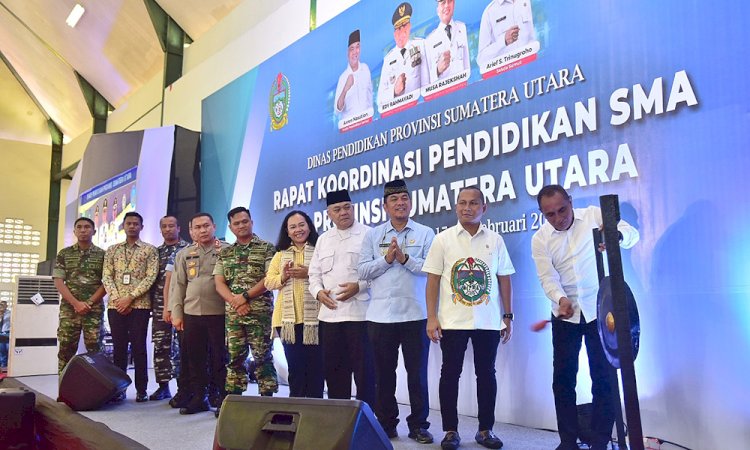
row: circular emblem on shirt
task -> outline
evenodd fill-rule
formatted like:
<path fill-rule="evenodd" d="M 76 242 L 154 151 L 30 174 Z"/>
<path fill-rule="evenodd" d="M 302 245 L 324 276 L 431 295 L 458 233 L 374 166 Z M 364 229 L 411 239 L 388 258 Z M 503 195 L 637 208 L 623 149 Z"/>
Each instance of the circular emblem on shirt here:
<path fill-rule="evenodd" d="M 471 257 L 460 259 L 455 262 L 451 270 L 451 286 L 453 293 L 453 300 L 454 304 L 457 302 L 467 306 L 473 306 L 489 302 L 489 295 L 491 275 L 489 268 L 484 261 Z"/>
<path fill-rule="evenodd" d="M 269 110 L 271 121 L 271 126 L 272 130 L 279 130 L 287 124 L 291 93 L 288 79 L 280 71 L 277 75 L 272 85 L 269 97 Z"/>

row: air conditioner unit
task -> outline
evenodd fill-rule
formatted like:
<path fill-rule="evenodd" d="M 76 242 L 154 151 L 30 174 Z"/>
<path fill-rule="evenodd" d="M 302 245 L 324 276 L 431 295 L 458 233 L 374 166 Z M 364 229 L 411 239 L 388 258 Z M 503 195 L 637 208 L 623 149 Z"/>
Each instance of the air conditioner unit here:
<path fill-rule="evenodd" d="M 12 312 L 10 336 L 9 359 L 8 372 L 10 376 L 19 376 L 57 374 L 57 331 L 60 301 L 60 296 L 55 287 L 51 276 L 20 276 L 17 280 L 15 302 Z"/>

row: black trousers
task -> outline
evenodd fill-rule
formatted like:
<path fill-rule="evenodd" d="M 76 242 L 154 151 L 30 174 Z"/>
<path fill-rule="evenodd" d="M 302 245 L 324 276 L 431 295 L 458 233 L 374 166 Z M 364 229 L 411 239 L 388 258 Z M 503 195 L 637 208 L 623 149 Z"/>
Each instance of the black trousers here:
<path fill-rule="evenodd" d="M 176 374 L 177 380 L 178 391 L 184 388 L 186 392 L 191 391 L 189 375 L 190 371 L 187 363 L 188 359 L 187 347 L 185 342 L 184 331 L 177 331 L 177 338 L 179 342 L 179 356 L 180 360 L 179 369 Z"/>
<path fill-rule="evenodd" d="M 135 368 L 135 385 L 138 393 L 145 393 L 148 385 L 147 358 L 146 344 L 149 318 L 151 313 L 150 309 L 133 309 L 129 314 L 124 315 L 111 308 L 108 312 L 108 317 L 113 343 L 113 356 L 114 364 L 122 369 L 127 371 L 128 357 L 128 343 L 131 350 Z"/>
<path fill-rule="evenodd" d="M 398 363 L 399 346 L 401 347 L 406 371 L 411 413 L 406 419 L 409 429 L 429 428 L 430 424 L 427 420 L 429 413 L 429 404 L 427 378 L 427 367 L 429 351 L 429 340 L 425 331 L 427 319 L 414 321 L 395 323 L 386 323 L 368 322 L 368 332 L 373 351 L 375 365 L 376 399 L 374 407 L 377 418 L 384 429 L 394 429 L 399 422 L 398 416 L 399 412 L 395 394 L 396 390 L 396 371 Z"/>
<path fill-rule="evenodd" d="M 288 366 L 288 379 L 290 392 L 289 397 L 323 398 L 324 384 L 323 357 L 321 345 L 303 345 L 303 324 L 297 324 L 294 326 L 295 336 L 295 344 L 282 342 Z M 280 334 L 280 327 L 276 327 L 277 333 Z"/>
<path fill-rule="evenodd" d="M 226 374 L 225 319 L 225 315 L 212 315 L 200 316 L 184 314 L 183 346 L 186 359 L 183 364 L 188 366 L 188 377 L 190 388 L 194 395 L 205 395 L 209 380 L 209 373 L 207 369 L 207 359 L 210 355 L 211 380 L 215 386 L 219 387 L 220 394 L 224 393 Z"/>
<path fill-rule="evenodd" d="M 367 322 L 361 321 L 339 322 L 327 322 L 319 321 L 320 339 L 323 355 L 325 380 L 328 388 L 328 398 L 335 399 L 351 399 L 351 392 L 352 374 L 356 385 L 356 398 L 371 405 L 375 405 L 375 384 L 373 371 L 372 352 L 367 335 Z"/>
<path fill-rule="evenodd" d="M 553 317 L 552 324 L 553 356 L 553 387 L 559 436 L 563 448 L 578 448 L 576 443 L 578 436 L 578 420 L 576 402 L 576 389 L 579 355 L 583 339 L 585 339 L 592 382 L 593 409 L 592 418 L 592 431 L 596 434 L 592 444 L 600 446 L 610 440 L 615 416 L 609 364 L 602 348 L 597 327 L 597 319 L 586 324 L 582 315 L 580 324 L 567 322 Z"/>
<path fill-rule="evenodd" d="M 496 330 L 443 330 L 443 334 L 440 344 L 442 352 L 442 364 L 439 385 L 439 393 L 443 431 L 457 431 L 458 423 L 457 404 L 459 379 L 462 372 L 464 356 L 470 338 L 471 339 L 474 353 L 474 363 L 477 385 L 477 395 L 479 430 L 492 430 L 495 420 L 494 412 L 497 392 L 497 386 L 495 366 L 497 351 L 500 340 L 500 332 Z"/>

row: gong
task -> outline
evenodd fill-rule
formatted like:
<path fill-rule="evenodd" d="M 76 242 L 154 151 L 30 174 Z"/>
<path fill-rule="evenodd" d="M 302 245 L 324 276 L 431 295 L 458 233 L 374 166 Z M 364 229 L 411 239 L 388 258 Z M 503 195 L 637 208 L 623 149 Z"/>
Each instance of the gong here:
<path fill-rule="evenodd" d="M 612 366 L 618 369 L 621 367 L 620 362 L 616 330 L 617 325 L 615 320 L 614 307 L 610 278 L 608 275 L 601 280 L 597 300 L 597 306 L 598 328 L 601 343 L 607 358 Z M 629 286 L 625 282 L 625 297 L 630 325 L 630 333 L 634 361 L 638 353 L 640 334 L 640 324 L 639 315 L 635 299 Z"/>

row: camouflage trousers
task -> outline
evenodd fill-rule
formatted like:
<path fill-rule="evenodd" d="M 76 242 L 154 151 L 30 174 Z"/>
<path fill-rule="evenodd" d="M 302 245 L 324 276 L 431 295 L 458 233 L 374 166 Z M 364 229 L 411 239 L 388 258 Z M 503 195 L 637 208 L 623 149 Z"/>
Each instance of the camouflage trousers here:
<path fill-rule="evenodd" d="M 226 385 L 227 394 L 244 392 L 247 388 L 248 382 L 248 375 L 245 362 L 249 354 L 248 346 L 256 363 L 254 373 L 258 383 L 258 390 L 261 395 L 269 395 L 278 392 L 277 374 L 273 363 L 271 329 L 271 318 L 273 306 L 262 301 L 252 300 L 251 305 L 251 312 L 245 316 L 240 316 L 227 305 L 225 320 L 229 354 L 229 362 L 227 366 Z"/>
<path fill-rule="evenodd" d="M 161 312 L 154 310 L 152 324 L 152 341 L 154 350 L 153 357 L 153 361 L 156 383 L 167 383 L 173 378 L 178 378 L 180 371 L 179 339 L 177 339 L 175 330 L 171 324 L 161 320 Z"/>
<path fill-rule="evenodd" d="M 88 352 L 101 352 L 101 346 L 100 334 L 103 317 L 103 309 L 93 310 L 84 315 L 77 314 L 72 307 L 66 307 L 66 305 L 61 305 L 59 317 L 59 323 L 57 333 L 57 337 L 59 346 L 58 357 L 58 374 L 60 374 L 69 361 L 76 355 L 81 333 L 83 333 L 84 341 L 86 348 Z"/>

